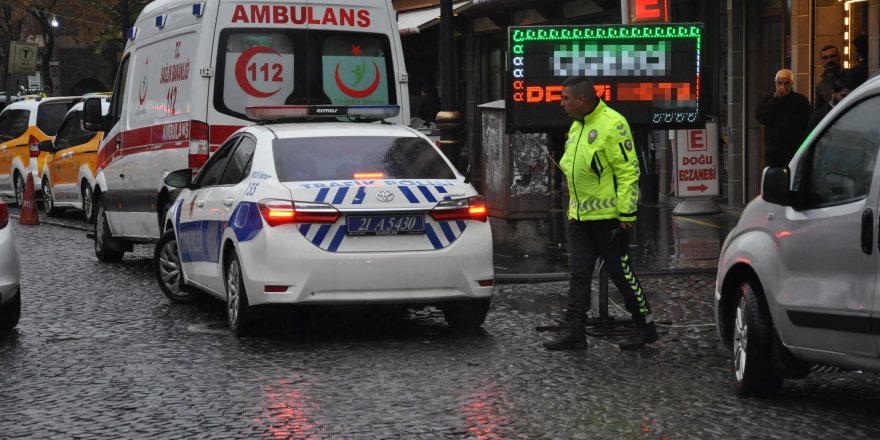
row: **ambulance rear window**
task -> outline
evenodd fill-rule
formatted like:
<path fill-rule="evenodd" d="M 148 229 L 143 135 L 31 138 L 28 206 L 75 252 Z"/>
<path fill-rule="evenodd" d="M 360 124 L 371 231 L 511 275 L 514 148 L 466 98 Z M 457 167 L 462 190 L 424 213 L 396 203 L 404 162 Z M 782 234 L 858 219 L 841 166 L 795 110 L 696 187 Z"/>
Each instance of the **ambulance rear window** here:
<path fill-rule="evenodd" d="M 56 103 L 47 103 L 39 105 L 37 115 L 37 126 L 44 134 L 51 136 L 55 135 L 68 110 L 72 107 L 73 103 L 69 102 L 60 102 Z"/>
<path fill-rule="evenodd" d="M 394 68 L 390 43 L 387 35 L 359 32 L 307 30 L 301 29 L 248 29 L 234 28 L 221 31 L 217 63 L 218 69 L 213 98 L 215 108 L 223 113 L 246 120 L 245 107 L 289 104 L 302 105 L 398 105 L 393 73 Z"/>
<path fill-rule="evenodd" d="M 17 138 L 26 132 L 29 124 L 30 110 L 9 110 L 0 114 L 0 140 L 4 141 Z"/>
<path fill-rule="evenodd" d="M 423 139 L 415 137 L 374 137 L 338 137 L 277 139 L 273 141 L 273 150 L 277 175 L 280 181 L 288 182 L 328 180 L 361 180 L 361 176 L 370 176 L 374 179 L 454 179 L 455 175 L 453 171 L 440 155 L 435 147 Z"/>

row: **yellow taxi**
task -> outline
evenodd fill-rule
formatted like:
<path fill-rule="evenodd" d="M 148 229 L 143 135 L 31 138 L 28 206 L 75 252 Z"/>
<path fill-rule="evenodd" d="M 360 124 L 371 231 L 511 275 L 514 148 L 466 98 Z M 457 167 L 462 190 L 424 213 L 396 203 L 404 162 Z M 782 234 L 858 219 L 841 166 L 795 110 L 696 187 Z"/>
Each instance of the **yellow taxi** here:
<path fill-rule="evenodd" d="M 39 150 L 39 143 L 53 138 L 64 117 L 79 97 L 64 97 L 48 98 L 36 97 L 23 99 L 6 106 L 0 114 L 0 195 L 15 197 L 15 200 L 20 206 L 23 200 L 26 179 L 29 172 L 33 174 L 34 185 L 37 192 L 41 191 L 41 175 L 46 155 Z"/>
<path fill-rule="evenodd" d="M 47 155 L 41 171 L 41 185 L 43 196 L 43 208 L 46 214 L 56 217 L 64 208 L 74 208 L 82 211 L 86 221 L 92 222 L 94 213 L 92 199 L 96 169 L 98 148 L 104 132 L 85 129 L 83 123 L 83 101 L 70 108 L 60 125 L 54 140 L 42 141 L 38 148 Z M 105 115 L 109 109 L 110 94 L 91 94 L 83 97 L 83 99 L 97 96 L 102 98 L 102 110 Z"/>

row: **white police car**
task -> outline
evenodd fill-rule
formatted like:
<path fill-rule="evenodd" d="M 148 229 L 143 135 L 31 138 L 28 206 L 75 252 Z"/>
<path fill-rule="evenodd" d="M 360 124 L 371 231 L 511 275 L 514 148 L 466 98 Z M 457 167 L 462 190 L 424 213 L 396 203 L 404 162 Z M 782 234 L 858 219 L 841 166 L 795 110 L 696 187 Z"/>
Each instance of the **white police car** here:
<path fill-rule="evenodd" d="M 155 274 L 164 293 L 174 302 L 191 302 L 203 291 L 226 302 L 229 327 L 237 337 L 247 333 L 252 322 L 254 306 L 281 304 L 392 304 L 411 306 L 436 305 L 442 309 L 447 322 L 452 328 L 469 329 L 480 327 L 487 313 L 494 282 L 491 235 L 484 199 L 425 136 L 412 129 L 383 123 L 335 122 L 262 123 L 238 130 L 217 150 L 193 180 L 189 169 L 172 172 L 164 180 L 171 187 L 184 188 L 166 216 L 163 236 L 157 244 L 154 261 Z M 248 108 L 248 116 L 261 121 L 306 117 L 346 115 L 354 119 L 384 119 L 397 113 L 397 107 L 274 106 Z"/>

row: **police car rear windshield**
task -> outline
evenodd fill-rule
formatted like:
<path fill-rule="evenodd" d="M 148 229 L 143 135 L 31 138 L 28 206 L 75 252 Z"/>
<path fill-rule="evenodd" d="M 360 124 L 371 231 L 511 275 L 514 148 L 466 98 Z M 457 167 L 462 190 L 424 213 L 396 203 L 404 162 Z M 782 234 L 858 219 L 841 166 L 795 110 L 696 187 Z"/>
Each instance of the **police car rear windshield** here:
<path fill-rule="evenodd" d="M 434 146 L 421 138 L 413 137 L 376 137 L 343 137 L 276 139 L 273 143 L 274 157 L 279 180 L 283 182 L 315 181 L 324 180 L 360 180 L 362 176 L 384 179 L 455 179 L 455 173 L 443 159 Z"/>

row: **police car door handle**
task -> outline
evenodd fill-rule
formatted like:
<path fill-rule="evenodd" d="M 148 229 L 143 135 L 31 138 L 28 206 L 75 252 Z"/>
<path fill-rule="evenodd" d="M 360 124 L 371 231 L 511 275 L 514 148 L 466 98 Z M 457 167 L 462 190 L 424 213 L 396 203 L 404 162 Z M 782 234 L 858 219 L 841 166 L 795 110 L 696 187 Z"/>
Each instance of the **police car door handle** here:
<path fill-rule="evenodd" d="M 223 201 L 223 205 L 227 207 L 231 207 L 234 201 L 234 198 L 230 198 L 232 197 L 228 198 L 225 198 Z"/>
<path fill-rule="evenodd" d="M 195 204 L 198 208 L 202 208 L 204 206 L 205 202 L 204 200 L 197 200 L 196 202 L 195 200 Z"/>

